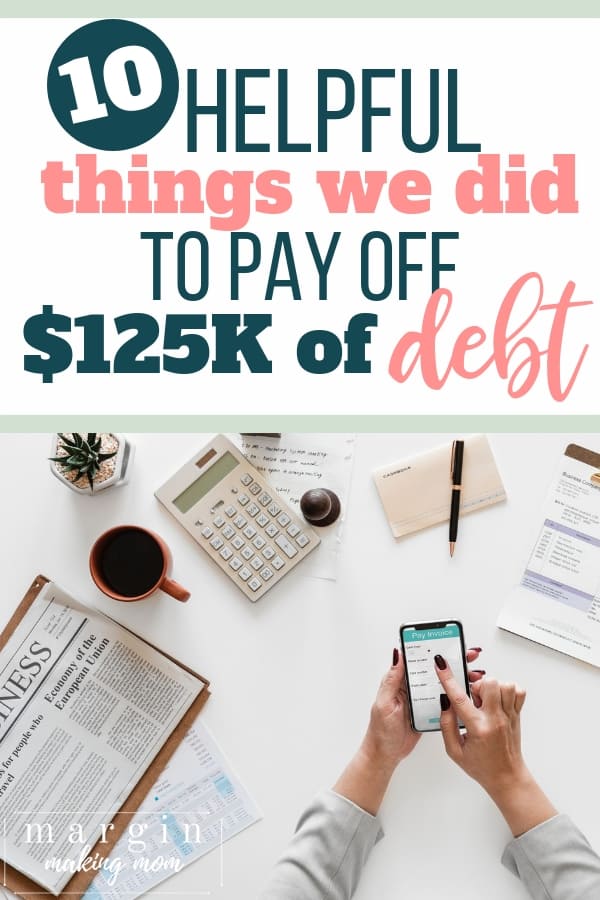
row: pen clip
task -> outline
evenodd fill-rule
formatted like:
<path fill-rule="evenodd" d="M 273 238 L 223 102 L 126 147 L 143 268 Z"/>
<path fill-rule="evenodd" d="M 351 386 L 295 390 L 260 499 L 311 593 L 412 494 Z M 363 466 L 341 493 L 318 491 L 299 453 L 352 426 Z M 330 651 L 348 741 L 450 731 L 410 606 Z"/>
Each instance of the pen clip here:
<path fill-rule="evenodd" d="M 456 441 L 455 439 L 452 443 L 451 457 L 450 466 L 450 475 L 452 478 L 454 471 L 454 466 L 456 447 Z"/>

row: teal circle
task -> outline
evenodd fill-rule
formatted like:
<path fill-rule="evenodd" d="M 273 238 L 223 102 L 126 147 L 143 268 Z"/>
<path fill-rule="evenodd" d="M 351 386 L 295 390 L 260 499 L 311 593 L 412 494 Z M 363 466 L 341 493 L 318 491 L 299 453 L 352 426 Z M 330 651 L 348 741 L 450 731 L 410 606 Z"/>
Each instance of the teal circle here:
<path fill-rule="evenodd" d="M 173 112 L 178 98 L 179 82 L 176 64 L 169 50 L 160 38 L 147 28 L 131 21 L 116 19 L 105 19 L 84 25 L 68 36 L 55 53 L 48 70 L 47 89 L 49 102 L 56 119 L 68 134 L 84 145 L 101 150 L 123 150 L 137 147 L 155 137 L 167 123 Z M 152 54 L 160 71 L 160 94 L 146 109 L 121 109 L 110 95 L 104 75 L 106 61 L 111 54 L 128 47 L 143 48 Z M 78 110 L 77 92 L 93 99 L 91 105 L 105 104 L 105 114 L 87 121 L 73 122 L 73 112 Z M 125 81 L 132 97 L 143 95 L 144 85 L 140 81 L 136 64 L 125 59 L 120 76 L 121 82 Z M 60 67 L 72 65 L 77 60 L 78 73 L 59 74 Z M 90 107 L 90 101 L 83 103 L 85 109 Z M 94 82 L 90 91 L 90 74 Z"/>

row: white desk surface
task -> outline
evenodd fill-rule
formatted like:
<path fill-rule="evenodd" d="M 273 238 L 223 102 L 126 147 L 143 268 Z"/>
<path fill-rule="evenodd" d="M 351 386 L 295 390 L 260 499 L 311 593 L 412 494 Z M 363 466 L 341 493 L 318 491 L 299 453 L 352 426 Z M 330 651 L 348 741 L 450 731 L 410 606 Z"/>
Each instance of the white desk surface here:
<path fill-rule="evenodd" d="M 347 506 L 337 583 L 304 577 L 299 566 L 256 605 L 248 602 L 154 498 L 152 491 L 206 442 L 210 435 L 131 434 L 137 450 L 129 484 L 91 497 L 75 495 L 52 477 L 48 469 L 49 435 L 8 435 L 0 437 L 2 482 L 4 587 L 0 610 L 2 626 L 36 573 L 44 573 L 78 598 L 92 602 L 211 679 L 213 694 L 202 715 L 264 813 L 264 819 L 224 845 L 224 886 L 219 886 L 219 853 L 213 853 L 174 876 L 163 891 L 208 891 L 218 900 L 254 898 L 288 839 L 304 806 L 318 790 L 331 785 L 361 739 L 379 679 L 390 663 L 400 621 L 459 617 L 464 623 L 467 643 L 484 647 L 480 665 L 501 679 L 516 679 L 529 690 L 524 712 L 524 744 L 527 761 L 560 810 L 569 812 L 594 845 L 600 848 L 600 818 L 596 811 L 598 743 L 597 713 L 600 672 L 594 668 L 496 629 L 495 618 L 510 588 L 518 581 L 538 530 L 541 505 L 560 455 L 570 439 L 600 451 L 600 435 L 489 435 L 509 501 L 461 519 L 456 557 L 449 559 L 446 525 L 393 542 L 370 473 L 376 467 L 450 440 L 456 435 L 358 434 L 351 491 Z M 523 889 L 498 861 L 509 831 L 483 792 L 446 758 L 439 734 L 424 736 L 412 756 L 398 768 L 380 814 L 387 837 L 373 851 L 356 897 L 360 900 L 459 896 L 464 900 L 525 898 Z M 91 582 L 87 565 L 89 548 L 97 535 L 111 525 L 136 522 L 160 532 L 174 552 L 173 576 L 192 591 L 192 600 L 183 605 L 162 594 L 136 604 L 119 604 L 103 596 Z"/>

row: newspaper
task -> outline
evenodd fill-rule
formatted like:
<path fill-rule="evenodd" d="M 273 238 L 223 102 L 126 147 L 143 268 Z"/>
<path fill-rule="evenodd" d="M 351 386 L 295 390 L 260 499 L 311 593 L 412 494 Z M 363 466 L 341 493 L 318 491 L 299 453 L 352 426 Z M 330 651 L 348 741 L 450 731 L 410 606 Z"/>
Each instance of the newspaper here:
<path fill-rule="evenodd" d="M 2 857 L 9 863 L 53 894 L 59 894 L 75 872 L 90 865 L 90 852 L 98 840 L 105 840 L 112 827 L 110 822 L 205 684 L 103 614 L 78 603 L 51 582 L 42 589 L 0 655 L 0 823 L 3 827 Z"/>

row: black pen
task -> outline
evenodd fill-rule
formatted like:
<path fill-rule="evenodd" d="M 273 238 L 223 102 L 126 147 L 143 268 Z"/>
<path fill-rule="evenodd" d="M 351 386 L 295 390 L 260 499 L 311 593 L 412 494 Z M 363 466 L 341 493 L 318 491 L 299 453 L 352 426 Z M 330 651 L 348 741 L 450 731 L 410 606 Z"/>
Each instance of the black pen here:
<path fill-rule="evenodd" d="M 457 537 L 460 503 L 462 484 L 462 473 L 464 446 L 464 440 L 455 440 L 452 447 L 451 466 L 451 477 L 452 485 L 451 504 L 449 528 L 449 542 L 450 556 L 453 557 Z"/>

